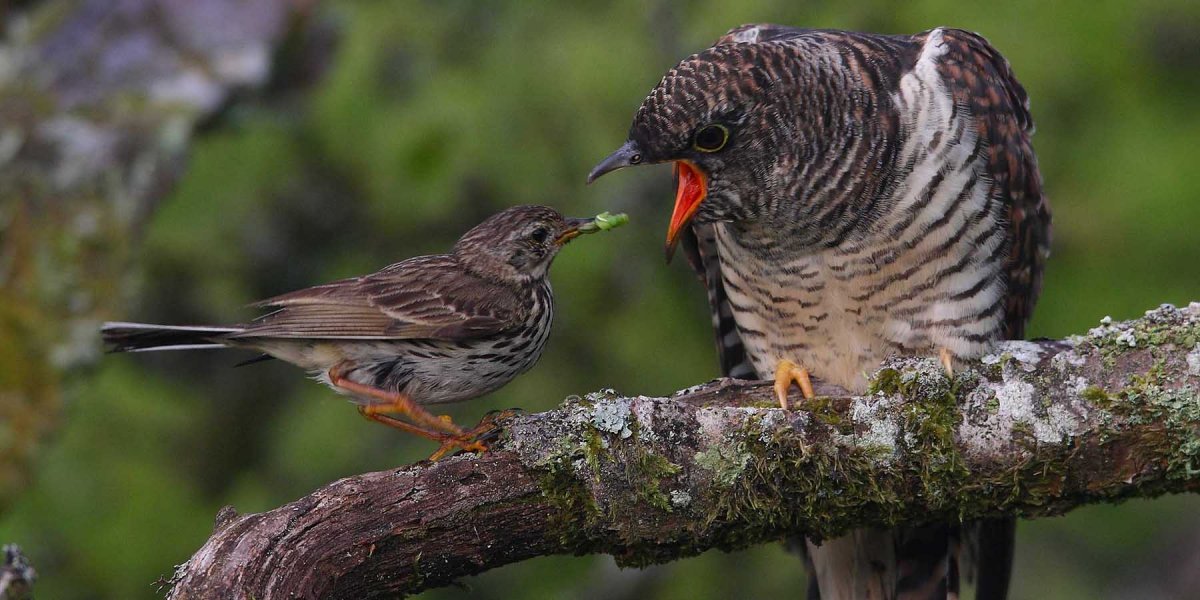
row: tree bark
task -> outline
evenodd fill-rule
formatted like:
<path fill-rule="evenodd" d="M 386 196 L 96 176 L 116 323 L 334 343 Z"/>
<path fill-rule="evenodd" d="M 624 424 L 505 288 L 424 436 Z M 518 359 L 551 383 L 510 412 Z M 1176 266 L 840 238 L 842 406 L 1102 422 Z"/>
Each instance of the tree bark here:
<path fill-rule="evenodd" d="M 0 547 L 0 555 L 4 559 L 0 566 L 0 600 L 26 600 L 31 597 L 31 589 L 36 577 L 36 572 L 25 557 L 18 546 L 10 543 Z"/>
<path fill-rule="evenodd" d="M 504 438 L 486 455 L 457 457 L 344 478 L 292 503 L 264 513 L 239 516 L 230 508 L 223 510 L 211 539 L 176 572 L 170 598 L 371 598 L 410 594 L 502 565 L 541 555 L 609 553 L 623 566 L 639 566 L 694 555 L 711 548 L 731 550 L 799 535 L 826 539 L 854 528 L 1013 515 L 1026 518 L 1061 514 L 1080 505 L 1200 489 L 1200 303 L 1181 309 L 1164 306 L 1135 321 L 1103 325 L 1082 336 L 1061 341 L 1011 342 L 949 377 L 934 359 L 891 360 L 873 376 L 870 394 L 853 398 L 837 388 L 818 386 L 818 397 L 787 411 L 776 408 L 768 383 L 719 380 L 663 398 L 623 397 L 610 390 L 569 399 L 557 410 L 509 419 Z"/>

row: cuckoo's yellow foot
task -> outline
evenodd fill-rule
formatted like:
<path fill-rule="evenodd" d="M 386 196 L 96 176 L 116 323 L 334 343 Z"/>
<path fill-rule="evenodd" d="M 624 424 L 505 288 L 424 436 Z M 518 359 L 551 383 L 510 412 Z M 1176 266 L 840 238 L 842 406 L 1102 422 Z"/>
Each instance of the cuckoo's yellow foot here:
<path fill-rule="evenodd" d="M 815 396 L 808 370 L 786 359 L 782 359 L 777 364 L 774 379 L 774 391 L 781 407 L 785 410 L 789 409 L 788 393 L 792 383 L 796 383 L 805 399 L 810 399 Z"/>
<path fill-rule="evenodd" d="M 939 360 L 946 372 L 948 376 L 952 379 L 954 375 L 953 362 L 953 354 L 946 348 L 942 346 L 939 350 Z"/>

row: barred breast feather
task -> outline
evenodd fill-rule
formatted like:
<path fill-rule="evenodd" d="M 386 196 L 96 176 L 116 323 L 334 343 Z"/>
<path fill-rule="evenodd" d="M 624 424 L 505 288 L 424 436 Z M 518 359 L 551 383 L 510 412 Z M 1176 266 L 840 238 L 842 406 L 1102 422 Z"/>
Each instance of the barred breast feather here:
<path fill-rule="evenodd" d="M 694 224 L 684 250 L 708 289 L 723 373 L 732 376 L 768 376 L 781 358 L 809 367 L 814 376 L 861 393 L 867 375 L 889 354 L 934 355 L 944 347 L 960 358 L 985 354 L 998 340 L 1021 338 L 1038 294 L 1050 239 L 1050 216 L 1029 135 L 1034 131 L 1026 93 L 1001 55 L 976 33 L 940 28 L 909 37 L 751 25 L 732 30 L 716 44 L 738 48 L 724 53 L 732 63 L 710 67 L 738 72 L 736 61 L 754 61 L 757 74 L 778 74 L 773 82 L 743 78 L 738 89 L 778 95 L 788 85 L 806 86 L 811 103 L 791 109 L 815 112 L 837 137 L 810 151 L 805 145 L 774 163 L 793 170 L 762 181 L 758 205 L 733 207 Z M 952 549 L 944 526 L 937 533 L 930 529 L 895 532 L 891 542 L 844 539 L 814 554 L 825 598 L 853 597 L 853 579 L 836 574 L 859 559 L 873 561 L 880 546 L 910 538 L 934 544 L 908 549 L 927 577 L 890 588 L 887 597 L 945 597 L 958 565 L 943 558 Z M 985 522 L 977 561 L 988 569 L 979 575 L 979 598 L 1004 598 L 1011 564 L 1012 521 Z M 906 551 L 887 551 L 894 569 L 905 561 Z M 746 199 L 746 190 L 717 190 L 729 199 Z M 702 72 L 706 67 L 685 63 L 676 70 Z M 644 107 L 670 99 L 651 96 Z M 781 193 L 779 180 L 792 182 Z"/>

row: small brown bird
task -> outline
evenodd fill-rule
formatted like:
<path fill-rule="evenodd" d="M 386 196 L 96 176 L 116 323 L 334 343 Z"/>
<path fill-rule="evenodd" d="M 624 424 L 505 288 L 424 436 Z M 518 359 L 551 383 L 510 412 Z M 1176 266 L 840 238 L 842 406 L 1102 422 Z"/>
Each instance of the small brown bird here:
<path fill-rule="evenodd" d="M 492 216 L 462 236 L 449 254 L 412 257 L 372 274 L 303 289 L 264 300 L 255 305 L 272 311 L 249 323 L 231 326 L 169 326 L 134 323 L 105 323 L 101 335 L 118 352 L 130 352 L 230 347 L 252 349 L 307 369 L 321 382 L 354 399 L 364 417 L 441 443 L 433 461 L 452 450 L 486 451 L 478 437 L 492 429 L 487 420 L 469 432 L 425 410 L 421 405 L 469 400 L 496 390 L 536 364 L 548 338 L 553 317 L 553 295 L 547 276 L 551 263 L 564 244 L 580 234 L 610 228 L 596 219 L 569 219 L 544 206 L 515 206 Z"/>

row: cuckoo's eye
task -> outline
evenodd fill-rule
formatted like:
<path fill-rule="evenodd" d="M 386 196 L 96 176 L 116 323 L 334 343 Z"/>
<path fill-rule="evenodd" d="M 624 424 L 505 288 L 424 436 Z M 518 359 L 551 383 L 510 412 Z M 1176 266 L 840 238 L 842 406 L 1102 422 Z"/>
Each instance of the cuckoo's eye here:
<path fill-rule="evenodd" d="M 548 237 L 549 233 L 547 229 L 539 227 L 531 232 L 530 237 L 535 243 L 540 244 L 544 243 Z"/>
<path fill-rule="evenodd" d="M 693 143 L 694 148 L 702 152 L 710 153 L 720 151 L 726 144 L 729 137 L 729 131 L 725 126 L 718 124 L 710 124 L 703 127 L 696 132 Z"/>

